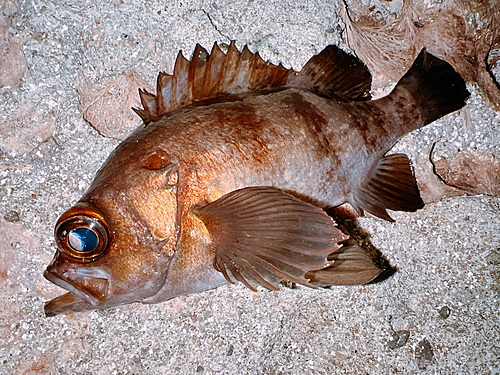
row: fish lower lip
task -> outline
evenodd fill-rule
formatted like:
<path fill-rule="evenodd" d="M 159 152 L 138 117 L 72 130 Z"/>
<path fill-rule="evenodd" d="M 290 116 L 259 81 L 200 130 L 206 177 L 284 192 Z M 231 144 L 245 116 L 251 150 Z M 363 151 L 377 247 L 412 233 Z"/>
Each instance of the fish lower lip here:
<path fill-rule="evenodd" d="M 47 317 L 51 317 L 62 313 L 75 312 L 85 311 L 95 309 L 95 306 L 85 299 L 71 292 L 65 294 L 57 297 L 46 303 L 44 307 L 44 312 Z"/>

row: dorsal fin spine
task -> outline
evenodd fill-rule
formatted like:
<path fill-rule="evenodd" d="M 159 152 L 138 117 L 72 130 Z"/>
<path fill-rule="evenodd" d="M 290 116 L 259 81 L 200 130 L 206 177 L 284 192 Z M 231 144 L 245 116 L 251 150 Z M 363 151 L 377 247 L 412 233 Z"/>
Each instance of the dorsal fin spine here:
<path fill-rule="evenodd" d="M 238 61 L 238 70 L 235 75 L 234 84 L 236 90 L 247 90 L 251 87 L 253 82 L 250 81 L 253 54 L 249 50 L 246 44 L 241 53 L 240 57 Z"/>
<path fill-rule="evenodd" d="M 221 71 L 221 76 L 223 83 L 223 87 L 227 87 L 227 88 L 231 87 L 236 75 L 238 68 L 237 64 L 241 54 L 236 47 L 235 43 L 236 42 L 232 41 L 227 52 L 225 62 Z"/>
<path fill-rule="evenodd" d="M 265 74 L 261 74 L 259 79 L 256 73 L 259 71 L 266 73 L 265 66 L 265 62 L 261 57 L 258 52 L 253 55 L 250 70 L 250 76 L 251 88 L 260 87 L 266 82 L 268 82 L 267 78 Z"/>
<path fill-rule="evenodd" d="M 217 95 L 219 93 L 215 90 L 219 85 L 221 77 L 220 70 L 219 68 L 219 74 L 217 74 L 216 65 L 218 64 L 221 57 L 224 58 L 224 54 L 216 42 L 215 42 L 210 55 L 208 61 L 203 82 L 204 82 L 204 87 L 203 91 L 204 97 L 212 97 Z"/>
<path fill-rule="evenodd" d="M 197 44 L 192 59 L 195 64 L 191 63 L 188 82 L 190 86 L 191 92 L 191 98 L 194 100 L 198 99 L 203 98 L 203 88 L 205 85 L 204 81 L 209 55 L 205 49 L 201 45 Z"/>
<path fill-rule="evenodd" d="M 182 106 L 188 103 L 190 98 L 189 85 L 188 80 L 189 72 L 189 68 L 190 62 L 183 56 L 182 52 L 180 52 L 176 61 L 174 72 L 174 76 L 176 79 L 176 86 L 175 97 L 177 101 L 177 106 Z"/>
<path fill-rule="evenodd" d="M 164 89 L 166 85 L 165 82 L 168 79 L 169 75 L 163 72 L 160 72 L 158 76 L 157 83 L 157 94 L 155 106 L 155 109 L 157 113 L 162 113 L 167 111 L 166 103 L 166 99 L 164 96 Z"/>

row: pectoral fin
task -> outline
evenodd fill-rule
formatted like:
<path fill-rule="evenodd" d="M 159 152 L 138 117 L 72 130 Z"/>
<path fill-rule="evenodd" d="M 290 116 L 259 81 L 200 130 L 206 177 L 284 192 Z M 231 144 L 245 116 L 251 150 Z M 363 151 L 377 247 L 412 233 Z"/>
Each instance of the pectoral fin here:
<path fill-rule="evenodd" d="M 194 206 L 193 211 L 205 224 L 211 236 L 214 252 L 214 267 L 223 274 L 229 282 L 234 283 L 233 277 L 254 291 L 257 284 L 273 290 L 279 290 L 279 284 L 283 279 L 312 287 L 305 275 L 308 271 L 319 270 L 329 266 L 333 263 L 327 260 L 327 256 L 341 248 L 339 243 L 349 238 L 335 227 L 334 221 L 323 210 L 279 190 L 267 187 L 251 187 L 234 191 L 209 204 Z"/>
<path fill-rule="evenodd" d="M 395 221 L 388 215 L 387 210 L 414 212 L 424 206 L 412 169 L 407 156 L 403 154 L 392 154 L 382 158 L 374 169 L 369 177 L 361 186 L 355 198 L 355 204 L 358 209 L 363 209 L 379 217 L 391 221 Z"/>

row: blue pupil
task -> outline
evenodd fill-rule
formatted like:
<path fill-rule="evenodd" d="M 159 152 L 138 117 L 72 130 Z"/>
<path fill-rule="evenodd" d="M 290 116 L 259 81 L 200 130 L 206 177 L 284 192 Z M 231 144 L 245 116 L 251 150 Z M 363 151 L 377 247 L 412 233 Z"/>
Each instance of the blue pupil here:
<path fill-rule="evenodd" d="M 97 246 L 99 241 L 98 237 L 95 232 L 87 228 L 82 227 L 80 228 L 76 228 L 71 230 L 68 235 L 68 240 L 69 244 L 74 251 L 85 252 L 89 252 L 94 250 Z"/>

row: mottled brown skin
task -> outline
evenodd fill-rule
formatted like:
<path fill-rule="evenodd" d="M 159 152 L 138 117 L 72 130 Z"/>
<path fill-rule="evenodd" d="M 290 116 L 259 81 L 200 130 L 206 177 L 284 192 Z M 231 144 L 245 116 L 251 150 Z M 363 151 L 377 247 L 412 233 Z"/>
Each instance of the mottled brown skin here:
<path fill-rule="evenodd" d="M 213 267 L 214 251 L 210 234 L 205 225 L 193 212 L 193 207 L 201 203 L 209 203 L 238 189 L 254 186 L 265 186 L 278 188 L 318 207 L 325 208 L 348 202 L 361 213 L 363 208 L 356 197 L 381 158 L 404 135 L 451 111 L 461 107 L 467 95 L 466 89 L 448 110 L 425 109 L 426 93 L 415 89 L 419 80 L 411 74 L 404 84 L 399 84 L 389 96 L 373 101 L 349 101 L 324 97 L 300 88 L 285 88 L 209 99 L 175 109 L 150 121 L 116 148 L 97 174 L 92 185 L 80 201 L 96 206 L 106 220 L 110 236 L 108 247 L 102 256 L 91 262 L 74 262 L 60 251 L 45 273 L 46 277 L 69 290 L 68 294 L 55 299 L 46 306 L 47 314 L 109 307 L 134 302 L 157 303 L 179 295 L 207 290 L 226 283 L 224 276 Z M 78 289 L 62 281 L 68 274 L 77 279 Z M 87 297 L 91 290 L 102 290 L 96 301 Z M 452 81 L 461 78 L 453 76 Z"/>

